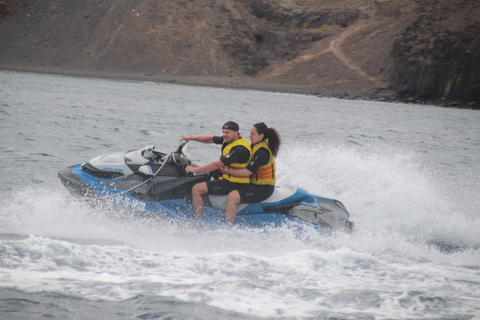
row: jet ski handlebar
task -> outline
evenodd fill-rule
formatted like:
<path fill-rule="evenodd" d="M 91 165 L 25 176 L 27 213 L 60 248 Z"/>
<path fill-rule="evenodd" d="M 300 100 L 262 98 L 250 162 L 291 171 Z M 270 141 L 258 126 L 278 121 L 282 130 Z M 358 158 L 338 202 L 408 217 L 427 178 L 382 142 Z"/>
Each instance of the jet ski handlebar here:
<path fill-rule="evenodd" d="M 179 146 L 175 152 L 176 153 L 181 153 L 182 151 L 182 150 L 187 143 L 187 141 L 183 140 L 182 140 Z"/>

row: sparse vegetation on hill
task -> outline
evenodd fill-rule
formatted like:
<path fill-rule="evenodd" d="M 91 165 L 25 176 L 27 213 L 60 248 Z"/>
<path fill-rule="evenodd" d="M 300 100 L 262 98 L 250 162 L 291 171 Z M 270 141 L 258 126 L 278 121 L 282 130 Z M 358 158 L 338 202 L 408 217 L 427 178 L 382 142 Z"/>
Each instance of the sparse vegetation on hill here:
<path fill-rule="evenodd" d="M 20 70 L 136 78 L 148 77 L 150 81 L 176 81 L 180 83 L 197 83 L 310 93 L 349 98 L 365 98 L 448 104 L 461 107 L 480 108 L 480 2 L 473 0 L 325 0 L 321 1 L 305 0 L 137 0 L 92 0 L 78 1 L 56 0 L 0 0 L 0 67 Z"/>

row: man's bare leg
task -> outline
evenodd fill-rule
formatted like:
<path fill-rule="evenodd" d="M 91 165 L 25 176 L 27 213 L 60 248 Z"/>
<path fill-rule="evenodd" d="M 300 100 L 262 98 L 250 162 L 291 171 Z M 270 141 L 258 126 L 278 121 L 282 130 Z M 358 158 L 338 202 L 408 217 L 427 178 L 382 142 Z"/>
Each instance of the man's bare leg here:
<path fill-rule="evenodd" d="M 203 200 L 202 195 L 207 194 L 208 191 L 207 184 L 204 182 L 200 183 L 198 183 L 193 186 L 192 191 L 192 200 L 195 217 L 195 219 L 200 220 L 202 220 L 203 210 Z"/>
<path fill-rule="evenodd" d="M 234 190 L 229 193 L 227 197 L 226 204 L 226 224 L 228 225 L 232 225 L 235 219 L 236 215 L 237 209 L 236 205 L 240 202 L 240 195 L 238 191 Z"/>

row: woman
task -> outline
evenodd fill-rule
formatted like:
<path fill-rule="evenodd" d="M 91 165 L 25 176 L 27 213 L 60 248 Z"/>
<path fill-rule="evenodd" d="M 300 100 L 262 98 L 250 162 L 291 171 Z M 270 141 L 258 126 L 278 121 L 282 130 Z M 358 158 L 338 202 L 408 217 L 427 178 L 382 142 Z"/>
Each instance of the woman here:
<path fill-rule="evenodd" d="M 221 170 L 225 174 L 240 177 L 250 177 L 250 184 L 246 185 L 239 189 L 230 192 L 227 197 L 226 210 L 226 224 L 230 225 L 234 222 L 237 210 L 236 205 L 239 203 L 250 203 L 263 201 L 272 195 L 275 189 L 276 177 L 275 156 L 277 155 L 280 145 L 280 138 L 277 131 L 273 128 L 268 128 L 264 122 L 254 124 L 250 131 L 250 137 L 252 152 L 252 158 L 246 168 L 234 169 L 227 166 Z"/>

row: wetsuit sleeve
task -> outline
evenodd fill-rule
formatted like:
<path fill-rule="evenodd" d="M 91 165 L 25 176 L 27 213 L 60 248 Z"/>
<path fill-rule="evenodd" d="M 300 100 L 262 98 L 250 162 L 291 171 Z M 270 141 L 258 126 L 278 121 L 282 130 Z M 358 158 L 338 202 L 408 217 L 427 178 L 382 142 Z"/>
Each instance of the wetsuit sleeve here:
<path fill-rule="evenodd" d="M 268 163 L 270 159 L 270 155 L 267 149 L 263 148 L 260 148 L 254 155 L 250 163 L 249 164 L 246 168 L 248 170 L 253 173 L 253 172 L 257 171 L 260 167 Z"/>
<path fill-rule="evenodd" d="M 245 163 L 249 161 L 250 157 L 250 153 L 246 147 L 240 145 L 233 147 L 230 151 L 230 153 L 225 156 L 221 157 L 220 159 L 225 166 L 229 165 L 233 163 Z"/>
<path fill-rule="evenodd" d="M 225 141 L 224 140 L 222 136 L 214 136 L 213 138 L 213 142 L 216 144 L 221 144 Z"/>

